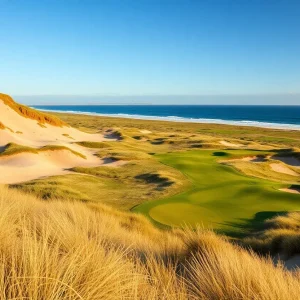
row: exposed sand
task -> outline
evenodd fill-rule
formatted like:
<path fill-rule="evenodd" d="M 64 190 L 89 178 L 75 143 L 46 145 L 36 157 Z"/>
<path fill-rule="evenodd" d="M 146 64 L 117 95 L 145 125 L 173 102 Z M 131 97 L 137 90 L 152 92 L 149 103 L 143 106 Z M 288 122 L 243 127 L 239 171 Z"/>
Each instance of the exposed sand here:
<path fill-rule="evenodd" d="M 255 156 L 249 156 L 247 157 L 237 158 L 225 160 L 219 161 L 223 163 L 230 162 L 232 162 L 243 161 L 256 163 L 263 162 L 267 161 L 267 159 L 263 157 Z"/>
<path fill-rule="evenodd" d="M 237 148 L 242 146 L 244 145 L 239 144 L 231 143 L 224 140 L 222 141 L 219 142 L 219 143 L 227 147 L 233 147 Z"/>
<path fill-rule="evenodd" d="M 141 133 L 146 134 L 151 134 L 152 132 L 148 130 L 140 130 Z"/>
<path fill-rule="evenodd" d="M 96 157 L 87 159 L 78 156 L 67 150 L 58 150 L 54 151 L 50 151 L 40 152 L 39 154 L 29 153 L 22 153 L 11 156 L 8 156 L 0 158 L 0 183 L 7 184 L 19 183 L 43 177 L 73 173 L 68 169 L 75 167 L 96 167 L 105 165 L 106 166 L 117 167 L 122 165 L 127 162 L 121 161 L 107 161 Z"/>
<path fill-rule="evenodd" d="M 286 164 L 291 165 L 289 166 L 300 167 L 300 160 L 295 157 L 285 157 L 275 156 L 271 158 L 274 158 L 272 159 L 278 160 L 285 163 Z"/>
<path fill-rule="evenodd" d="M 280 191 L 296 194 L 300 194 L 300 190 L 292 188 L 281 188 L 283 189 L 279 189 Z"/>
<path fill-rule="evenodd" d="M 70 143 L 78 141 L 100 141 L 107 140 L 100 134 L 89 134 L 75 129 L 71 127 L 58 127 L 47 124 L 43 124 L 46 128 L 39 126 L 38 121 L 23 117 L 9 107 L 0 99 L 0 117 L 1 121 L 6 127 L 10 128 L 13 132 L 8 129 L 0 130 L 0 147 L 12 142 L 23 145 L 34 147 L 38 147 L 53 144 L 63 145 L 66 144 L 71 148 Z M 19 131 L 23 133 L 15 133 Z"/>
<path fill-rule="evenodd" d="M 271 169 L 276 172 L 286 174 L 293 176 L 297 176 L 298 178 L 299 174 L 285 166 L 279 163 L 273 163 L 271 164 L 270 165 Z"/>
<path fill-rule="evenodd" d="M 106 138 L 100 134 L 89 134 L 70 127 L 60 127 L 44 124 L 45 128 L 38 125 L 37 121 L 21 116 L 9 107 L 0 99 L 0 120 L 8 128 L 0 130 L 0 152 L 4 150 L 5 146 L 9 143 L 14 143 L 35 148 L 40 148 L 47 145 L 56 145 L 63 146 L 80 153 L 87 157 L 85 159 L 67 150 L 44 151 L 37 154 L 31 153 L 21 153 L 16 155 L 0 157 L 0 183 L 9 184 L 22 182 L 47 176 L 66 174 L 71 173 L 68 169 L 79 166 L 86 167 L 95 167 L 103 165 L 115 167 L 122 165 L 127 162 L 119 161 L 108 161 L 95 156 L 96 150 L 83 147 L 73 143 L 79 141 L 91 141 L 100 142 L 108 139 L 112 140 L 112 135 Z"/>

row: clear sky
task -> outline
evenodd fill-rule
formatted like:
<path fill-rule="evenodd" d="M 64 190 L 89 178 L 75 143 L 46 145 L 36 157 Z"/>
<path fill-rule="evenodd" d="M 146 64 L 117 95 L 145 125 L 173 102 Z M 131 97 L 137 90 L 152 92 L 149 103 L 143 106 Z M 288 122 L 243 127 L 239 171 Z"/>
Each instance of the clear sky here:
<path fill-rule="evenodd" d="M 187 104 L 181 102 L 204 103 L 209 104 L 214 97 L 206 97 L 202 95 L 217 95 L 222 103 L 231 103 L 231 95 L 246 95 L 239 100 L 244 104 L 261 103 L 267 94 L 271 105 L 274 94 L 274 104 L 300 104 L 300 1 L 284 0 L 280 1 L 274 0 L 148 0 L 48 0 L 0 0 L 0 91 L 16 96 L 47 95 L 74 95 L 78 105 L 85 96 L 117 96 L 118 102 L 127 101 L 129 96 L 151 97 L 151 103 L 161 103 L 165 98 L 171 103 Z M 28 97 L 18 97 L 26 102 L 42 103 L 47 100 L 38 100 L 30 101 Z M 247 95 L 259 95 L 254 102 Z M 164 95 L 184 95 L 178 97 L 160 97 Z M 64 97 L 52 97 L 58 99 L 68 99 Z"/>

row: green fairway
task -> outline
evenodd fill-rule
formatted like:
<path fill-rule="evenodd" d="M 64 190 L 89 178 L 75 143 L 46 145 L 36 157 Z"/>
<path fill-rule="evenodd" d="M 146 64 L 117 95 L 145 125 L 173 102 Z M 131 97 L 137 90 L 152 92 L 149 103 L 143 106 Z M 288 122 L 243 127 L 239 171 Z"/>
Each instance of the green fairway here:
<path fill-rule="evenodd" d="M 229 166 L 221 164 L 217 161 L 224 159 L 231 158 L 237 156 L 255 155 L 259 152 L 244 150 L 232 150 L 220 151 L 202 150 L 200 151 L 195 151 L 157 155 L 157 158 L 163 163 L 179 170 L 187 176 L 192 183 L 192 188 L 187 191 L 168 198 L 146 202 L 134 208 L 134 211 L 143 213 L 159 224 L 174 226 L 180 226 L 187 224 L 194 227 L 199 224 L 207 228 L 217 229 L 232 234 L 243 234 L 246 230 L 255 228 L 262 220 L 280 212 L 296 210 L 300 210 L 300 195 L 283 192 L 277 189 L 288 186 L 279 183 L 257 178 L 246 176 Z"/>

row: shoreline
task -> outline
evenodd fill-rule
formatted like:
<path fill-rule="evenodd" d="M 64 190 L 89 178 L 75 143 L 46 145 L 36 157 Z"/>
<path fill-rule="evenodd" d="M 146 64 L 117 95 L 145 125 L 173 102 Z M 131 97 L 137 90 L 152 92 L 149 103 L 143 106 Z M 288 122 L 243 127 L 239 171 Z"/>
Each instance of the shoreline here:
<path fill-rule="evenodd" d="M 88 112 L 74 111 L 53 110 L 47 109 L 42 109 L 31 107 L 44 112 L 81 115 L 103 117 L 107 117 L 125 119 L 131 119 L 151 121 L 162 121 L 180 123 L 205 124 L 229 125 L 234 126 L 240 126 L 251 127 L 272 129 L 285 130 L 291 130 L 300 131 L 300 125 L 295 124 L 275 123 L 263 122 L 255 121 L 251 121 L 243 120 L 245 121 L 225 120 L 221 119 L 195 118 L 186 118 L 175 116 L 169 116 L 165 117 L 157 116 L 152 116 L 129 114 L 124 114 L 120 113 L 116 114 L 105 114 Z"/>

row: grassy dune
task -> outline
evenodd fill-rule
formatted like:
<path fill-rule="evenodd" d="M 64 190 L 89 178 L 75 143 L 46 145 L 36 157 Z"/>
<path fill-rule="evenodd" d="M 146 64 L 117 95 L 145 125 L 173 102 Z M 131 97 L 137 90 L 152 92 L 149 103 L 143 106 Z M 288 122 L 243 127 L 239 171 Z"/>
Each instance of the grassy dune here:
<path fill-rule="evenodd" d="M 68 126 L 67 124 L 58 118 L 54 116 L 46 114 L 23 105 L 17 103 L 9 96 L 5 94 L 0 94 L 0 100 L 1 100 L 8 106 L 15 111 L 20 115 L 26 118 L 29 118 L 38 121 L 38 123 L 42 125 L 46 123 L 54 126 L 58 126 L 60 127 L 64 126 Z"/>
<path fill-rule="evenodd" d="M 45 202 L 0 186 L 0 233 L 1 237 L 0 252 L 0 294 L 3 299 L 115 299 L 258 299 L 263 300 L 298 299 L 300 291 L 300 274 L 286 271 L 280 266 L 275 267 L 269 259 L 263 259 L 254 254 L 229 243 L 226 239 L 217 236 L 211 232 L 197 230 L 197 232 L 176 230 L 165 232 L 155 228 L 142 216 L 118 211 L 102 205 L 54 201 Z"/>
<path fill-rule="evenodd" d="M 159 132 L 162 136 L 163 133 L 171 133 L 173 135 L 180 135 L 187 136 L 196 135 L 199 139 L 207 137 L 217 139 L 226 139 L 237 140 L 247 145 L 258 146 L 257 143 L 264 145 L 270 145 L 274 147 L 279 146 L 283 148 L 287 148 L 300 147 L 300 140 L 299 131 L 295 130 L 284 130 L 263 128 L 259 128 L 243 126 L 233 126 L 229 125 L 181 123 L 161 121 L 153 121 L 117 118 L 109 117 L 92 117 L 83 115 L 67 114 L 53 113 L 53 114 L 74 127 L 89 131 L 94 132 L 104 129 L 115 128 L 121 128 L 127 132 L 132 131 L 136 135 L 141 135 L 141 133 L 135 129 L 144 130 L 148 130 L 154 133 Z M 167 138 L 171 134 L 166 134 Z M 176 136 L 172 139 L 176 141 Z"/>
<path fill-rule="evenodd" d="M 299 254 L 300 250 L 300 212 L 292 212 L 288 213 L 282 213 L 272 218 L 265 220 L 264 225 L 264 230 L 260 232 L 256 235 L 252 237 L 248 237 L 243 240 L 243 243 L 248 246 L 250 246 L 256 251 L 263 254 L 270 253 L 275 254 L 279 253 L 286 257 L 290 257 Z"/>
<path fill-rule="evenodd" d="M 189 186 L 189 183 L 181 173 L 154 160 L 144 160 L 142 164 L 138 161 L 133 161 L 123 166 L 116 168 L 102 166 L 95 168 L 89 168 L 77 167 L 70 170 L 77 173 L 73 175 L 57 176 L 35 180 L 25 183 L 11 186 L 20 189 L 28 193 L 34 193 L 43 199 L 56 198 L 64 199 L 69 198 L 80 201 L 101 203 L 108 204 L 116 208 L 129 210 L 132 207 L 150 199 L 157 199 L 158 197 L 171 195 L 175 192 L 181 192 Z"/>
<path fill-rule="evenodd" d="M 0 152 L 0 157 L 9 156 L 11 156 L 22 153 L 31 153 L 38 154 L 39 152 L 50 151 L 60 151 L 65 150 L 69 151 L 75 155 L 85 159 L 87 158 L 82 154 L 69 148 L 65 146 L 55 145 L 50 145 L 44 146 L 40 148 L 34 148 L 17 144 L 13 143 L 8 143 L 4 148 L 2 152 Z"/>

